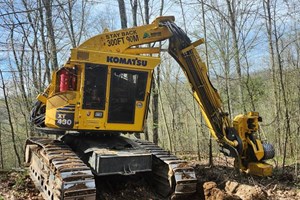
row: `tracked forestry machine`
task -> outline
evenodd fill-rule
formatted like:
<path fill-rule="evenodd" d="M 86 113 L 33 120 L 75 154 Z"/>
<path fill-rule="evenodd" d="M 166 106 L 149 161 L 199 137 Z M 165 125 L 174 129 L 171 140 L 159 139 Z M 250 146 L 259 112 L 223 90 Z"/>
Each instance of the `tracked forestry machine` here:
<path fill-rule="evenodd" d="M 71 50 L 71 56 L 64 66 L 53 73 L 51 84 L 37 97 L 37 101 L 31 113 L 31 120 L 37 129 L 46 134 L 53 134 L 62 135 L 59 139 L 55 140 L 47 138 L 29 138 L 26 143 L 26 162 L 29 167 L 30 176 L 45 199 L 96 199 L 96 190 L 95 177 L 111 175 L 129 175 L 139 173 L 147 174 L 156 191 L 164 197 L 179 197 L 193 194 L 196 190 L 197 181 L 194 169 L 188 166 L 186 161 L 180 159 L 151 142 L 125 137 L 121 134 L 139 133 L 143 131 L 148 109 L 153 71 L 160 62 L 158 55 L 161 49 L 154 43 L 168 39 L 169 43 L 168 52 L 179 64 L 186 76 L 212 135 L 216 140 L 224 154 L 235 158 L 235 166 L 242 171 L 261 176 L 269 176 L 272 172 L 272 166 L 263 161 L 274 157 L 274 150 L 271 144 L 264 143 L 255 136 L 259 128 L 259 122 L 261 118 L 257 112 L 252 112 L 236 116 L 232 123 L 223 109 L 219 95 L 207 76 L 207 69 L 195 48 L 204 42 L 202 39 L 192 43 L 189 38 L 174 22 L 174 16 L 156 18 L 152 24 L 110 32 L 105 32 L 89 39 L 77 47 Z"/>

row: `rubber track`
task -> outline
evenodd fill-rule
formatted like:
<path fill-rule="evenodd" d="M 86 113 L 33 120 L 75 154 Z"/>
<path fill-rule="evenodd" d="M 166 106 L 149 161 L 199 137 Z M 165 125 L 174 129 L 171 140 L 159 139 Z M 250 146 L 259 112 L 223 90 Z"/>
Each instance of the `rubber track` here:
<path fill-rule="evenodd" d="M 164 196 L 170 196 L 175 199 L 183 197 L 188 196 L 195 193 L 196 189 L 197 181 L 195 173 L 194 168 L 190 167 L 186 161 L 182 160 L 171 154 L 167 151 L 161 148 L 153 143 L 148 141 L 138 140 L 133 141 L 137 143 L 142 147 L 152 153 L 153 157 L 153 161 L 154 165 L 153 164 L 152 174 L 153 184 L 157 189 L 158 193 Z"/>
<path fill-rule="evenodd" d="M 26 151 L 29 158 L 25 160 L 29 163 L 29 169 L 30 175 L 36 186 L 40 191 L 45 199 L 54 200 L 60 199 L 67 200 L 73 200 L 77 199 L 84 200 L 96 200 L 96 190 L 94 177 L 91 171 L 72 150 L 71 148 L 60 141 L 46 138 L 29 138 L 26 143 Z"/>

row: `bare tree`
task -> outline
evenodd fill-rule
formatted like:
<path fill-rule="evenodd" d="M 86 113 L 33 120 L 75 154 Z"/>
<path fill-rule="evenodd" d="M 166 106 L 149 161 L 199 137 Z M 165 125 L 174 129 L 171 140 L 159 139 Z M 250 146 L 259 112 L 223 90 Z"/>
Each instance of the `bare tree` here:
<path fill-rule="evenodd" d="M 87 1 L 81 0 L 82 1 L 77 0 L 73 1 L 69 0 L 64 4 L 61 0 L 56 0 L 60 9 L 59 15 L 63 23 L 63 25 L 65 29 L 70 40 L 70 41 L 72 48 L 76 47 L 80 44 L 83 33 L 86 20 L 86 16 L 88 13 L 86 12 L 87 8 Z M 74 12 L 75 10 L 76 17 L 74 17 Z M 79 10 L 76 6 L 80 6 Z M 75 27 L 76 29 L 76 24 L 78 26 L 76 31 Z"/>
<path fill-rule="evenodd" d="M 127 18 L 125 4 L 124 0 L 118 0 L 119 10 L 121 24 L 121 28 L 123 29 L 127 28 Z"/>
<path fill-rule="evenodd" d="M 288 143 L 291 142 L 291 121 L 290 114 L 288 97 L 285 80 L 284 73 L 285 73 L 283 59 L 282 54 L 287 46 L 283 47 L 283 42 L 282 35 L 284 34 L 279 32 L 279 25 L 277 24 L 280 19 L 276 13 L 276 9 L 278 5 L 277 1 L 273 2 L 266 0 L 263 3 L 266 22 L 266 28 L 268 37 L 269 47 L 269 51 L 270 63 L 272 70 L 273 75 L 274 95 L 276 104 L 276 121 L 280 122 L 279 118 L 280 110 L 280 102 L 278 102 L 279 92 L 277 92 L 277 87 L 281 88 L 280 89 L 281 95 L 283 101 L 284 117 L 284 124 L 285 132 L 283 144 L 283 158 L 282 167 L 284 172 L 287 154 Z M 291 156 L 294 156 L 293 148 L 290 148 Z M 279 144 L 281 135 L 278 135 L 278 140 Z M 278 69 L 275 68 L 277 64 Z M 273 5 L 273 10 L 271 9 Z M 276 77 L 278 73 L 278 78 Z M 280 123 L 277 124 L 280 125 Z"/>
<path fill-rule="evenodd" d="M 279 69 L 278 68 L 279 76 L 279 82 L 281 87 L 284 106 L 285 124 L 285 135 L 284 144 L 283 161 L 282 165 L 283 171 L 284 173 L 285 165 L 287 150 L 288 142 L 291 137 L 291 132 L 290 117 L 288 103 L 286 89 L 284 78 L 283 64 L 283 60 L 282 60 L 280 51 L 282 51 L 279 48 L 279 38 L 277 30 L 275 20 L 274 23 L 274 30 L 275 44 L 277 56 L 277 60 Z M 290 148 L 291 152 L 291 156 L 294 156 L 293 148 Z"/>
<path fill-rule="evenodd" d="M 201 0 L 201 4 L 202 20 L 203 24 L 204 40 L 206 41 L 205 44 L 205 59 L 208 72 L 208 76 L 209 74 L 209 58 L 208 53 L 207 36 L 206 22 L 204 6 L 204 2 L 205 1 Z M 209 166 L 213 166 L 213 158 L 212 141 L 212 137 L 213 136 L 209 135 Z"/>
<path fill-rule="evenodd" d="M 145 24 L 149 24 L 149 20 L 150 16 L 149 11 L 149 1 L 151 0 L 144 0 L 144 11 L 145 15 L 144 13 L 145 19 Z"/>
<path fill-rule="evenodd" d="M 50 55 L 51 67 L 52 71 L 54 71 L 58 69 L 57 50 L 55 38 L 53 23 L 52 12 L 52 6 L 53 0 L 42 0 L 42 2 L 45 8 L 45 14 L 47 34 L 49 40 L 50 46 Z"/>
<path fill-rule="evenodd" d="M 130 0 L 132 12 L 133 24 L 133 26 L 137 26 L 137 12 L 138 4 L 137 0 Z"/>
<path fill-rule="evenodd" d="M 172 152 L 174 152 L 174 150 L 172 146 L 172 139 L 171 134 L 167 121 L 166 116 L 167 118 L 167 115 L 164 107 L 162 102 L 163 102 L 161 95 L 161 92 L 159 92 L 159 100 L 162 113 L 162 117 L 164 121 L 165 128 L 167 133 L 168 143 L 169 150 Z"/>
<path fill-rule="evenodd" d="M 47 40 L 44 33 L 45 33 L 45 29 L 46 27 L 44 21 L 44 14 L 42 6 L 42 0 L 38 0 L 38 10 L 40 22 L 39 30 L 42 46 L 44 56 L 44 60 L 45 72 L 43 78 L 42 85 L 44 86 L 49 83 L 50 83 L 51 77 L 50 63 L 50 59 L 48 54 L 48 50 L 46 42 Z"/>
<path fill-rule="evenodd" d="M 228 7 L 229 15 L 229 19 L 228 23 L 231 30 L 231 31 L 233 38 L 234 57 L 235 59 L 236 71 L 238 76 L 238 80 L 239 82 L 238 86 L 239 96 L 238 94 L 239 100 L 239 104 L 242 105 L 244 112 L 246 112 L 245 102 L 244 99 L 244 95 L 242 87 L 243 84 L 242 79 L 242 72 L 240 58 L 240 52 L 238 42 L 239 44 L 237 33 L 237 24 L 236 26 L 237 20 L 237 16 L 236 9 L 240 8 L 239 7 L 238 5 L 242 2 L 238 0 L 237 3 L 234 1 L 226 0 L 227 5 Z"/>
<path fill-rule="evenodd" d="M 277 128 L 275 130 L 276 137 L 275 138 L 275 142 L 278 146 L 279 151 L 281 154 L 281 130 L 279 125 L 280 123 L 280 102 L 278 91 L 278 89 L 277 72 L 275 64 L 275 52 L 273 42 L 273 27 L 271 11 L 271 4 L 270 0 L 264 0 L 263 3 L 264 12 L 265 18 L 265 24 L 268 38 L 269 54 L 269 58 L 270 66 L 272 73 L 273 90 L 274 94 L 275 106 L 275 111 L 274 113 L 276 124 L 278 124 Z"/>
<path fill-rule="evenodd" d="M 16 134 L 14 130 L 13 122 L 11 114 L 10 107 L 8 100 L 8 96 L 5 83 L 4 80 L 2 71 L 0 69 L 0 74 L 2 83 L 2 87 L 5 103 L 5 104 L 7 111 L 9 124 L 11 133 L 12 143 L 15 155 L 17 158 L 17 165 L 18 167 L 21 166 L 21 158 L 18 152 L 16 141 Z"/>
<path fill-rule="evenodd" d="M 0 155 L 1 169 L 4 169 L 4 165 L 3 152 L 2 137 L 2 122 L 0 122 Z"/>
<path fill-rule="evenodd" d="M 152 86 L 152 93 L 153 91 L 152 99 L 153 125 L 153 142 L 156 144 L 158 144 L 159 138 L 159 133 L 158 135 L 159 127 L 159 112 L 158 105 L 159 97 L 160 79 L 160 64 L 156 69 L 156 74 L 155 81 L 153 81 Z M 145 0 L 144 2 L 145 14 L 146 23 L 149 24 L 149 0 Z M 162 0 L 160 6 L 160 11 L 159 15 L 161 16 L 164 8 L 164 1 Z M 159 47 L 161 47 L 161 41 L 159 44 Z M 161 56 L 161 54 L 158 55 Z"/>

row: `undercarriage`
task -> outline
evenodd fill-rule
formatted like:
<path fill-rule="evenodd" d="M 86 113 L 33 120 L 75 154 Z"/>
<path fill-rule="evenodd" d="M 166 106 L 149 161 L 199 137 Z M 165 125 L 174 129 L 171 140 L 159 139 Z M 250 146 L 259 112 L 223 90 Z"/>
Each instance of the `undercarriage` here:
<path fill-rule="evenodd" d="M 117 135 L 98 136 L 94 135 L 71 134 L 66 134 L 58 140 L 47 139 L 43 138 L 32 138 L 27 140 L 26 147 L 26 162 L 29 168 L 29 173 L 35 184 L 42 194 L 45 199 L 83 199 L 88 200 L 93 199 L 97 199 L 97 188 L 95 182 L 96 177 L 115 175 L 124 176 L 138 174 L 144 174 L 146 179 L 153 187 L 156 193 L 164 197 L 179 198 L 188 196 L 196 192 L 196 187 L 197 181 L 194 169 L 188 166 L 186 161 L 180 159 L 151 142 L 136 139 L 132 140 L 128 138 Z"/>

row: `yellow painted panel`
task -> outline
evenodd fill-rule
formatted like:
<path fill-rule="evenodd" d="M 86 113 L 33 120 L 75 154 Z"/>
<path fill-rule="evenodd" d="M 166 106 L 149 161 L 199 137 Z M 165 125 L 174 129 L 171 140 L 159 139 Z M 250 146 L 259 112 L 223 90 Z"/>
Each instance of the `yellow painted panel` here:
<path fill-rule="evenodd" d="M 249 173 L 254 175 L 261 176 L 270 176 L 272 175 L 272 171 L 273 169 L 272 165 L 266 163 L 252 162 L 248 164 Z"/>

